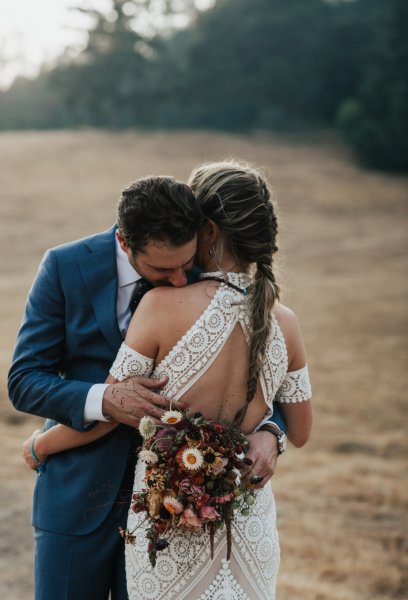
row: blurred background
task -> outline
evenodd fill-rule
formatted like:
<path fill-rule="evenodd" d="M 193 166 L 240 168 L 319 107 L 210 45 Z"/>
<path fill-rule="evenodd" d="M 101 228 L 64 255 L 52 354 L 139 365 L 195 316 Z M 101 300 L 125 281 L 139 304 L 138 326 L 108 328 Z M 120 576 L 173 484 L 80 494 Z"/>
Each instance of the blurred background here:
<path fill-rule="evenodd" d="M 408 165 L 407 3 L 403 0 L 170 0 L 97 0 L 79 3 L 72 0 L 46 0 L 34 3 L 29 0 L 1 1 L 0 85 L 5 89 L 0 95 L 0 129 L 49 129 L 85 126 L 109 128 L 206 128 L 240 132 L 259 130 L 297 131 L 320 128 L 339 129 L 365 164 L 387 169 L 406 170 Z"/>
<path fill-rule="evenodd" d="M 33 597 L 30 510 L 34 474 L 21 463 L 21 443 L 42 420 L 14 411 L 7 397 L 6 378 L 26 296 L 46 248 L 108 228 L 114 222 L 116 203 L 122 189 L 137 178 L 150 174 L 171 174 L 184 181 L 197 163 L 231 157 L 246 159 L 263 169 L 271 184 L 280 217 L 279 274 L 284 300 L 298 315 L 306 341 L 314 391 L 315 427 L 307 447 L 287 450 L 272 481 L 277 501 L 282 560 L 278 591 L 279 600 L 383 600 L 408 598 L 408 497 L 404 475 L 407 469 L 406 396 L 408 136 L 408 3 L 404 0 L 47 0 L 0 0 L 0 331 L 2 343 L 0 358 L 0 600 L 16 600 Z"/>

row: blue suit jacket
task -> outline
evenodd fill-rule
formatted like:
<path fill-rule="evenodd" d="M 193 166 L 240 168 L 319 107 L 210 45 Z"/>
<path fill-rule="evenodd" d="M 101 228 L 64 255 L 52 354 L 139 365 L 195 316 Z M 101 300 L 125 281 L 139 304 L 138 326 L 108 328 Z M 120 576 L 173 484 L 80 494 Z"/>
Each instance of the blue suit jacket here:
<path fill-rule="evenodd" d="M 47 418 L 46 428 L 59 421 L 80 431 L 84 429 L 83 414 L 88 390 L 94 382 L 104 382 L 122 340 L 116 318 L 117 274 L 113 227 L 106 232 L 53 249 L 46 253 L 30 291 L 9 374 L 9 393 L 14 406 L 19 410 Z M 33 522 L 35 527 L 59 533 L 84 534 L 94 530 L 106 517 L 116 499 L 126 466 L 132 432 L 127 426 L 121 426 L 107 436 L 89 445 L 52 456 L 47 464 L 45 473 L 37 478 L 34 495 Z"/>
<path fill-rule="evenodd" d="M 80 431 L 84 429 L 83 416 L 86 397 L 91 386 L 96 382 L 103 382 L 122 342 L 116 314 L 117 276 L 115 245 L 115 226 L 108 231 L 49 250 L 42 261 L 36 278 L 30 291 L 9 374 L 9 394 L 14 405 L 18 410 L 47 418 L 46 428 L 60 422 Z M 37 478 L 34 494 L 33 525 L 38 528 L 58 533 L 82 535 L 94 530 L 103 522 L 116 500 L 125 471 L 133 430 L 121 424 L 117 429 L 94 443 L 54 455 L 48 460 L 44 474 Z M 283 427 L 278 414 L 274 413 L 274 421 Z"/>

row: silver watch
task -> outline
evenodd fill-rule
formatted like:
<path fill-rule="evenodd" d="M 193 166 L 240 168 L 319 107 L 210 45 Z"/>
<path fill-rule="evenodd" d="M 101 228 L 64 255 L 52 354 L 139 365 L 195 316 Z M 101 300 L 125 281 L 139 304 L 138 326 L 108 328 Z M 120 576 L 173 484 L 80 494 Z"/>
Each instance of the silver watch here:
<path fill-rule="evenodd" d="M 276 436 L 278 444 L 278 455 L 282 454 L 286 449 L 287 437 L 285 433 L 280 429 L 278 425 L 272 422 L 267 422 L 260 427 L 258 431 L 267 431 L 271 433 Z"/>

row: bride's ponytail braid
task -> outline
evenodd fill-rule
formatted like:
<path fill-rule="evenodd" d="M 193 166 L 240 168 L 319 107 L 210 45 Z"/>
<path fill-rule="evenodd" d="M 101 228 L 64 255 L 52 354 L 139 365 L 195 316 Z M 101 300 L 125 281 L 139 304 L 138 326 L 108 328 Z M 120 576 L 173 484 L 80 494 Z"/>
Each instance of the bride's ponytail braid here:
<path fill-rule="evenodd" d="M 248 406 L 256 393 L 259 374 L 263 365 L 265 350 L 271 327 L 271 312 L 275 301 L 279 300 L 280 289 L 276 282 L 272 267 L 272 256 L 278 249 L 275 242 L 277 230 L 277 221 L 271 204 L 269 203 L 271 223 L 272 242 L 269 249 L 256 263 L 256 270 L 249 300 L 250 310 L 250 320 L 251 334 L 249 348 L 249 359 L 247 393 L 244 404 L 238 412 L 235 418 L 236 424 L 241 424 L 246 414 Z"/>
<path fill-rule="evenodd" d="M 235 416 L 235 423 L 241 424 L 245 416 L 248 405 L 256 393 L 259 374 L 262 367 L 267 342 L 271 326 L 271 313 L 274 303 L 279 297 L 279 290 L 272 268 L 272 259 L 276 250 L 277 222 L 267 185 L 259 172 L 248 164 L 234 161 L 205 164 L 193 171 L 189 183 L 198 200 L 205 217 L 214 221 L 219 227 L 222 238 L 219 248 L 224 244 L 228 246 L 229 251 L 237 258 L 237 262 L 256 265 L 256 269 L 248 300 L 250 309 L 250 325 L 249 362 L 247 391 L 244 404 Z"/>

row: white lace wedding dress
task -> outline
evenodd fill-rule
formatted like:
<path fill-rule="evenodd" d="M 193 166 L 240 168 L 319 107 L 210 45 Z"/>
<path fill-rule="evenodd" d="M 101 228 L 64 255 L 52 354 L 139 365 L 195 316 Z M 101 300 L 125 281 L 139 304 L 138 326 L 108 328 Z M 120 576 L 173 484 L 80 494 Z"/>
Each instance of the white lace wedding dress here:
<path fill-rule="evenodd" d="M 276 523 L 275 504 L 271 484 L 257 492 L 256 499 L 249 516 L 235 515 L 232 527 L 232 551 L 230 561 L 226 561 L 226 530 L 216 531 L 214 557 L 211 561 L 208 532 L 193 532 L 181 529 L 172 534 L 170 546 L 165 550 L 158 552 L 154 570 L 149 563 L 143 513 L 129 512 L 128 527 L 131 531 L 137 528 L 135 545 L 126 545 L 126 571 L 129 600 L 273 600 L 280 557 Z M 153 369 L 153 360 L 142 355 L 123 344 L 110 373 L 117 379 L 122 380 L 133 375 L 159 375 L 164 372 L 170 380 L 162 392 L 167 396 L 178 400 L 201 377 L 216 359 L 237 323 L 241 325 L 247 339 L 249 334 L 248 317 L 242 293 L 222 283 L 207 308 L 166 357 Z M 272 414 L 273 399 L 283 402 L 301 402 L 311 397 L 307 366 L 295 372 L 288 373 L 287 353 L 284 339 L 277 321 L 273 316 L 273 325 L 260 380 L 263 394 L 268 406 L 267 416 Z M 144 486 L 145 463 L 138 461 L 135 474 L 134 491 L 140 491 Z M 246 274 L 228 273 L 228 281 L 241 289 L 248 287 L 249 279 Z M 206 274 L 221 277 L 221 273 Z"/>

